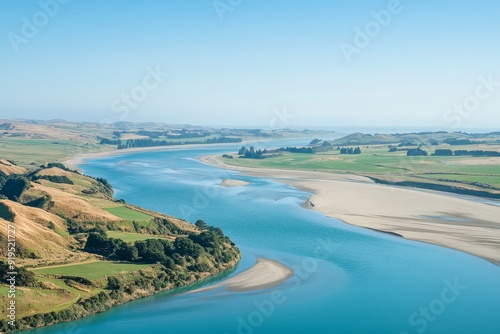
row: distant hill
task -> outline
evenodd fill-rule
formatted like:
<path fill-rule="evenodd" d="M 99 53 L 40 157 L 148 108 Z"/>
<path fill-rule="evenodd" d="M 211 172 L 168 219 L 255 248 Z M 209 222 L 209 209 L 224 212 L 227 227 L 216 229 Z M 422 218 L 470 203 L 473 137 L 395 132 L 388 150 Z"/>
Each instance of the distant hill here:
<path fill-rule="evenodd" d="M 373 134 L 375 135 L 359 133 L 354 133 L 344 137 L 331 141 L 329 142 L 333 145 L 341 146 L 354 145 L 359 145 L 388 144 L 397 142 L 399 139 L 393 135 L 385 134 Z"/>
<path fill-rule="evenodd" d="M 478 144 L 483 143 L 485 139 L 495 138 L 499 135 L 496 133 L 478 133 L 450 132 L 440 131 L 438 132 L 398 133 L 394 134 L 374 134 L 354 133 L 341 138 L 329 141 L 332 145 L 337 146 L 362 145 L 396 144 L 404 144 L 417 146 L 421 144 L 428 145 L 436 145 L 446 143 L 453 145 L 454 143 L 462 145 L 471 144 Z"/>
<path fill-rule="evenodd" d="M 21 122 L 14 122 L 0 123 L 0 131 L 3 131 L 2 135 L 9 135 L 15 137 L 21 138 L 42 139 L 70 139 L 73 135 L 67 129 L 59 128 L 51 124 L 49 125 Z"/>

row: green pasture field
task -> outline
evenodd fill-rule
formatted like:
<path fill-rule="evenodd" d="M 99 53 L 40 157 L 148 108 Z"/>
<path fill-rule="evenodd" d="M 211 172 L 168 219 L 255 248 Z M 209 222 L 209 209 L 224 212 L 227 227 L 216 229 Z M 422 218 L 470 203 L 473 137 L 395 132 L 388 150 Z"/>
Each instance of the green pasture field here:
<path fill-rule="evenodd" d="M 418 157 L 406 156 L 406 151 L 388 152 L 388 145 L 376 145 L 372 146 L 361 146 L 362 154 L 356 155 L 340 154 L 338 150 L 334 150 L 312 154 L 298 153 L 285 153 L 281 156 L 263 159 L 221 158 L 226 164 L 249 167 L 319 171 L 335 173 L 349 173 L 370 176 L 393 178 L 398 177 L 416 177 L 432 182 L 440 181 L 466 184 L 477 183 L 483 183 L 500 189 L 500 170 L 498 162 L 487 160 L 482 163 L 477 163 L 484 159 L 492 159 L 487 157 L 455 156 L 448 157 L 431 155 Z M 454 150 L 474 150 L 478 149 L 491 150 L 498 147 L 482 147 L 458 146 L 450 149 Z M 425 147 L 429 154 L 433 153 L 435 149 L 450 148 L 448 145 Z"/>
<path fill-rule="evenodd" d="M 124 206 L 116 206 L 118 207 L 102 208 L 106 211 L 118 217 L 128 220 L 133 220 L 138 221 L 145 220 L 149 220 L 153 218 L 152 216 L 148 215 L 138 211 L 128 208 Z"/>
<path fill-rule="evenodd" d="M 125 271 L 135 271 L 152 266 L 149 264 L 143 264 L 121 263 L 102 261 L 98 261 L 94 262 L 64 266 L 58 266 L 31 270 L 35 273 L 40 274 L 58 275 L 75 276 L 82 277 L 91 280 L 98 279 L 107 276 L 112 276 Z"/>

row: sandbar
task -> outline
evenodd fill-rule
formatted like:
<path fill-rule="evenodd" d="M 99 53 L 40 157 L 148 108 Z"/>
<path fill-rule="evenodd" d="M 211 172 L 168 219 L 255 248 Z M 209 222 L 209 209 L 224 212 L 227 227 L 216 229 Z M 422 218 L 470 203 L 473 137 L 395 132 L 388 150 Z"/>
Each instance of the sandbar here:
<path fill-rule="evenodd" d="M 223 179 L 221 185 L 225 187 L 231 187 L 246 186 L 250 184 L 250 182 L 242 181 L 243 180 L 229 179 Z"/>
<path fill-rule="evenodd" d="M 225 287 L 227 290 L 235 292 L 241 292 L 264 289 L 270 288 L 281 284 L 289 278 L 293 276 L 293 270 L 281 263 L 274 260 L 258 258 L 256 264 L 250 268 L 220 283 L 206 287 L 191 291 L 192 293 L 205 291 Z"/>
<path fill-rule="evenodd" d="M 323 172 L 253 168 L 228 165 L 213 155 L 199 158 L 203 162 L 228 169 L 240 171 L 247 175 L 270 178 L 313 193 L 305 206 L 352 225 L 396 234 L 405 238 L 442 246 L 458 250 L 481 257 L 496 264 L 500 263 L 500 206 L 482 203 L 459 197 L 449 193 L 376 184 L 368 178 L 351 174 L 336 174 Z"/>

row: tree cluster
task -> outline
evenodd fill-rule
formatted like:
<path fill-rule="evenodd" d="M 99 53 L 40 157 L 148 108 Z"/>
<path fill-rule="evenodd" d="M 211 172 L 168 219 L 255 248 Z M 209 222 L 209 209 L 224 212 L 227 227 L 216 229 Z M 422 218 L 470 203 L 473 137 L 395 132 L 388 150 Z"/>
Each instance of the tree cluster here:
<path fill-rule="evenodd" d="M 311 147 L 283 147 L 277 150 L 280 151 L 284 151 L 292 153 L 307 153 L 311 154 L 315 153 L 315 149 Z"/>
<path fill-rule="evenodd" d="M 138 147 L 145 147 L 168 146 L 177 145 L 198 144 L 202 143 L 203 144 L 226 143 L 237 143 L 242 141 L 242 138 L 219 137 L 215 138 L 207 139 L 201 142 L 199 141 L 185 141 L 173 142 L 165 140 L 143 139 L 145 138 L 137 139 L 128 139 L 124 144 L 123 142 L 118 145 L 118 149 L 124 149 Z"/>
<path fill-rule="evenodd" d="M 466 156 L 485 157 L 496 157 L 500 156 L 500 152 L 496 151 L 494 151 L 472 150 L 468 151 L 469 150 L 458 150 L 454 151 L 454 156 Z"/>
<path fill-rule="evenodd" d="M 208 230 L 204 230 L 199 234 L 194 234 L 187 237 L 177 237 L 174 242 L 162 238 L 150 239 L 128 243 L 120 239 L 113 238 L 109 238 L 103 230 L 97 230 L 89 233 L 84 249 L 88 252 L 101 255 L 111 259 L 133 262 L 152 263 L 159 263 L 171 269 L 178 265 L 182 266 L 189 261 L 188 258 L 198 259 L 202 253 L 206 252 L 213 256 L 217 262 L 226 263 L 233 260 L 234 256 L 233 252 L 228 252 L 224 244 L 229 244 L 234 245 L 222 232 L 219 228 L 207 227 Z M 198 271 L 207 271 L 199 269 Z"/>
<path fill-rule="evenodd" d="M 17 272 L 16 276 L 15 285 L 18 286 L 34 287 L 39 286 L 39 283 L 35 277 L 34 273 L 22 267 L 16 267 L 11 271 L 8 263 L 0 259 L 0 276 L 3 283 L 8 282 L 6 281 L 11 275 L 6 274 L 9 272 Z"/>
<path fill-rule="evenodd" d="M 355 147 L 357 148 L 348 147 L 350 148 L 341 148 L 340 150 L 340 154 L 360 154 L 362 153 L 360 147 Z"/>
<path fill-rule="evenodd" d="M 427 156 L 428 154 L 428 152 L 420 148 L 415 148 L 417 149 L 408 149 L 407 154 L 407 156 Z"/>
<path fill-rule="evenodd" d="M 119 139 L 114 139 L 102 138 L 100 142 L 101 145 L 119 145 L 121 144 L 121 140 Z"/>
<path fill-rule="evenodd" d="M 320 147 L 283 147 L 278 149 L 272 150 L 263 149 L 265 150 L 258 149 L 257 151 L 252 145 L 248 150 L 244 145 L 238 152 L 238 155 L 242 158 L 261 159 L 278 156 L 282 155 L 282 152 L 299 153 L 307 153 L 312 154 L 321 149 Z"/>
<path fill-rule="evenodd" d="M 459 139 L 450 138 L 443 140 L 443 142 L 452 145 L 470 145 L 475 143 L 470 140 L 471 139 Z"/>
<path fill-rule="evenodd" d="M 262 150 L 255 150 L 254 146 L 252 146 L 248 149 L 244 146 L 238 151 L 238 155 L 241 157 L 255 159 L 262 159 L 264 154 L 268 152 L 267 151 L 266 149 Z"/>
<path fill-rule="evenodd" d="M 0 190 L 0 194 L 13 201 L 18 201 L 23 192 L 27 189 L 31 187 L 30 181 L 24 176 L 16 175 L 9 175 L 5 180 L 5 182 Z"/>
<path fill-rule="evenodd" d="M 151 138 L 155 138 L 164 137 L 171 139 L 178 139 L 193 138 L 206 137 L 210 135 L 211 133 L 207 131 L 182 129 L 182 130 L 157 131 L 145 130 L 139 130 L 136 134 L 143 136 L 147 136 Z"/>
<path fill-rule="evenodd" d="M 9 176 L 1 171 L 0 172 L 0 189 L 1 189 L 9 177 Z"/>

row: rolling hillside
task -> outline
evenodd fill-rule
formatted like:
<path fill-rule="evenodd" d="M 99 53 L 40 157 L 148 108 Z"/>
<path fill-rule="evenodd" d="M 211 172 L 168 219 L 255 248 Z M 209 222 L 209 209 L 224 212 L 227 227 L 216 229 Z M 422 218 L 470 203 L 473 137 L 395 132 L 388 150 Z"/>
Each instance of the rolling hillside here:
<path fill-rule="evenodd" d="M 10 247 L 15 243 L 14 261 L 18 271 L 16 293 L 23 297 L 17 299 L 17 319 L 15 328 L 9 327 L 5 321 L 0 321 L 0 331 L 27 329 L 75 319 L 105 310 L 128 301 L 150 295 L 156 292 L 187 284 L 231 268 L 240 260 L 239 250 L 219 229 L 208 226 L 201 221 L 195 225 L 179 219 L 131 205 L 113 198 L 113 189 L 106 180 L 83 175 L 59 163 L 50 163 L 29 171 L 5 159 L 0 159 L 0 250 L 6 255 L 9 235 Z M 9 300 L 6 293 L 0 296 L 0 311 L 5 313 Z M 0 260 L 1 276 L 7 277 L 7 263 Z M 8 285 L 0 285 L 0 289 L 8 291 Z M 15 229 L 15 241 L 9 231 Z"/>

